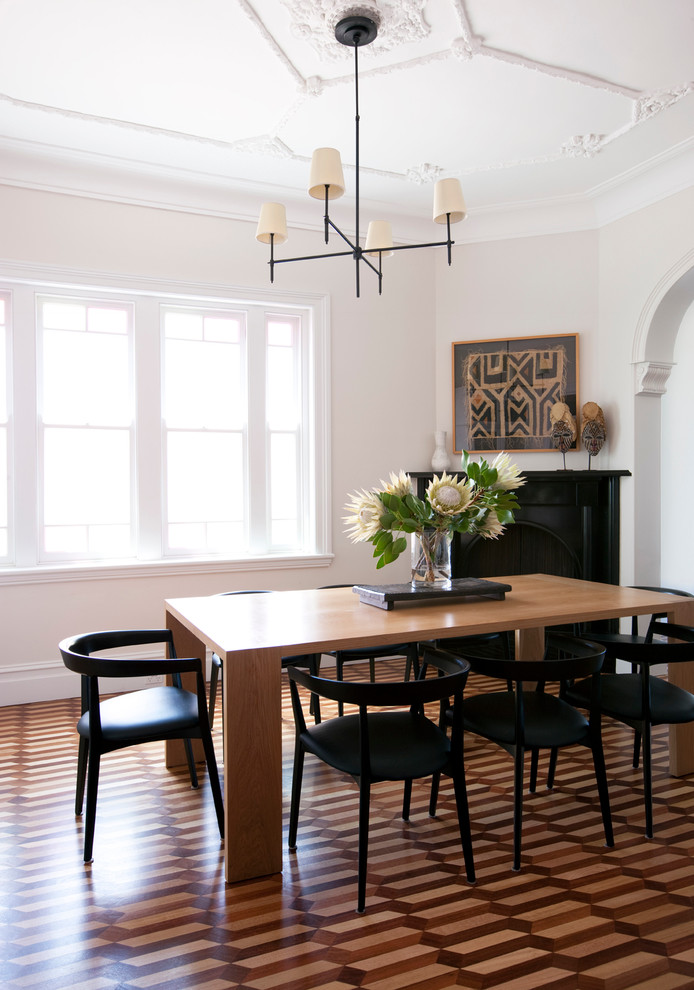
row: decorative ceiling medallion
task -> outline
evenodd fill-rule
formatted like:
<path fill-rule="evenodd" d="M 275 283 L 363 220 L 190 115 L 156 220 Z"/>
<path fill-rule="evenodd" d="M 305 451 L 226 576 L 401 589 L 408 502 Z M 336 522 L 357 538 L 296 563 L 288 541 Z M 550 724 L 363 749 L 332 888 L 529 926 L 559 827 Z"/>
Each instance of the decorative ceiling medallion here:
<path fill-rule="evenodd" d="M 287 159 L 296 157 L 289 147 L 277 137 L 273 137 L 266 135 L 262 135 L 232 142 L 230 146 L 234 148 L 235 150 L 253 154 L 260 154 L 275 158 Z"/>
<path fill-rule="evenodd" d="M 406 169 L 406 176 L 407 180 L 415 184 L 420 185 L 427 183 L 436 182 L 443 175 L 443 170 L 438 166 L 433 165 L 428 163 Z"/>
<path fill-rule="evenodd" d="M 431 30 L 424 17 L 425 0 L 365 0 L 352 4 L 330 0 L 282 0 L 292 18 L 291 30 L 294 36 L 309 42 L 322 59 L 329 61 L 342 61 L 352 57 L 351 49 L 336 42 L 335 27 L 342 18 L 355 14 L 367 16 L 379 24 L 378 38 L 363 51 L 367 54 L 383 53 L 427 37 Z"/>
<path fill-rule="evenodd" d="M 574 136 L 564 143 L 561 148 L 562 156 L 578 158 L 578 157 L 591 158 L 595 156 L 602 148 L 604 136 L 595 134 L 588 134 Z"/>

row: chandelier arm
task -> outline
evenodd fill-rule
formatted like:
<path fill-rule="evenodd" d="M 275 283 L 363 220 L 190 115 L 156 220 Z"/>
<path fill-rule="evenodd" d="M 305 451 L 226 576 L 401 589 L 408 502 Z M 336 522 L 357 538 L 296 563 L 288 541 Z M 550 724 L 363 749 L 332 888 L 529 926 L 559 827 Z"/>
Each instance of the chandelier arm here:
<path fill-rule="evenodd" d="M 298 256 L 287 258 L 275 258 L 273 264 L 276 265 L 295 261 L 318 260 L 325 258 L 339 257 L 344 256 L 353 256 L 354 252 L 351 250 L 337 252 L 323 253 L 315 255 L 303 256 Z"/>
<path fill-rule="evenodd" d="M 328 220 L 329 224 L 336 233 L 349 245 L 353 252 L 357 251 L 357 247 L 350 239 L 332 220 Z"/>

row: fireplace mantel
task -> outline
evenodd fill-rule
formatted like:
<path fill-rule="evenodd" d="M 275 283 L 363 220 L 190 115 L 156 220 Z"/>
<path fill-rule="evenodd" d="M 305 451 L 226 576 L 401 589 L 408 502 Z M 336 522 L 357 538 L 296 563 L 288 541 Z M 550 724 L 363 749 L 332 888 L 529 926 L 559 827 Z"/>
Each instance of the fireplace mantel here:
<path fill-rule="evenodd" d="M 520 508 L 516 515 L 516 525 L 509 527 L 499 541 L 457 535 L 453 547 L 453 577 L 487 577 L 500 574 L 508 575 L 540 571 L 614 584 L 619 584 L 620 513 L 620 478 L 630 476 L 629 470 L 523 471 L 527 484 L 518 490 Z M 410 472 L 418 494 L 422 497 L 433 472 Z"/>

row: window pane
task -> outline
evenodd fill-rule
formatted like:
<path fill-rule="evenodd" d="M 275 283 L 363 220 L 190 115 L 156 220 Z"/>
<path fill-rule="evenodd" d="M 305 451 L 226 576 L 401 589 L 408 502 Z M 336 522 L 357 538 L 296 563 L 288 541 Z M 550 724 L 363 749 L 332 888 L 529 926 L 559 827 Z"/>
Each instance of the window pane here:
<path fill-rule="evenodd" d="M 8 469 L 7 430 L 5 427 L 0 427 L 0 472 L 0 476 L 3 480 L 0 486 L 0 529 L 6 532 L 8 524 L 8 487 L 7 480 L 9 473 Z M 0 556 L 6 556 L 6 549 L 4 553 L 0 552 Z"/>
<path fill-rule="evenodd" d="M 168 428 L 242 429 L 244 423 L 245 391 L 242 384 L 240 345 L 205 341 L 197 342 L 166 339 L 165 344 L 165 419 Z"/>
<path fill-rule="evenodd" d="M 43 419 L 45 423 L 79 425 L 128 425 L 131 419 L 128 338 L 107 334 L 82 334 L 64 331 L 45 331 L 43 345 Z"/>
<path fill-rule="evenodd" d="M 298 493 L 296 437 L 292 434 L 274 434 L 271 438 L 270 450 L 271 454 L 270 474 L 271 478 L 271 500 L 272 544 L 295 545 L 298 541 Z M 283 534 L 281 538 L 275 538 L 276 534 Z"/>
<path fill-rule="evenodd" d="M 202 315 L 197 313 L 177 312 L 167 311 L 165 314 L 165 336 L 169 339 L 180 339 L 201 340 L 203 336 L 203 324 Z"/>
<path fill-rule="evenodd" d="M 86 306 L 79 304 L 56 302 L 44 302 L 42 306 L 42 323 L 45 328 L 61 330 L 84 331 L 86 327 Z"/>
<path fill-rule="evenodd" d="M 269 319 L 267 326 L 267 338 L 269 346 L 277 346 L 292 347 L 294 343 L 294 330 L 295 324 L 287 321 L 281 322 L 275 319 Z"/>
<path fill-rule="evenodd" d="M 7 347 L 6 330 L 4 326 L 0 325 L 0 423 L 6 423 L 8 419 L 7 394 Z M 0 302 L 5 302 L 1 299 Z"/>
<path fill-rule="evenodd" d="M 130 525 L 130 431 L 90 429 L 47 428 L 44 433 L 44 522 L 46 526 Z"/>
<path fill-rule="evenodd" d="M 167 480 L 169 535 L 170 545 L 179 547 L 217 549 L 209 544 L 212 533 L 217 533 L 216 539 L 221 539 L 227 524 L 235 523 L 234 534 L 238 533 L 239 527 L 243 520 L 244 506 L 243 490 L 242 435 L 231 433 L 171 432 L 168 437 L 167 452 Z M 172 528 L 172 524 L 212 524 L 218 528 L 203 532 L 195 525 L 186 536 L 184 530 Z M 202 542 L 181 543 L 185 539 Z"/>
<path fill-rule="evenodd" d="M 128 329 L 128 314 L 126 310 L 122 309 L 117 309 L 94 307 L 88 307 L 88 330 L 92 332 L 126 334 Z"/>
<path fill-rule="evenodd" d="M 204 336 L 206 340 L 233 343 L 240 343 L 240 324 L 239 319 L 223 317 L 204 317 Z"/>

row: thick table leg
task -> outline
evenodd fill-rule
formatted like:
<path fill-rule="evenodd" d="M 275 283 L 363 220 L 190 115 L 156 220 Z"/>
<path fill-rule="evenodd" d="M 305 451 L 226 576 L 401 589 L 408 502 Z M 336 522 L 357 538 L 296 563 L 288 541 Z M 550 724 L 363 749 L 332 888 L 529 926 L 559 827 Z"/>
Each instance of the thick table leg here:
<path fill-rule="evenodd" d="M 228 883 L 280 872 L 282 867 L 282 798 L 281 651 L 277 649 L 230 654 L 223 658 L 224 698 L 224 772 L 226 844 L 225 876 Z"/>
<path fill-rule="evenodd" d="M 181 658 L 200 658 L 205 664 L 206 654 L 205 645 L 175 618 L 167 612 L 166 617 L 166 628 L 170 629 L 173 633 L 177 656 Z M 183 740 L 170 740 L 165 743 L 165 765 L 169 768 L 176 767 L 187 764 Z M 204 762 L 205 758 L 201 740 L 192 740 L 195 762 Z M 191 673 L 182 675 L 182 681 L 183 687 L 194 692 L 197 690 L 195 675 Z"/>
<path fill-rule="evenodd" d="M 669 726 L 670 775 L 675 776 L 683 776 L 694 772 L 694 722 Z M 694 662 L 673 664 L 668 671 L 668 680 L 694 694 Z M 677 606 L 676 610 L 668 614 L 668 620 L 687 626 L 694 626 L 694 603 L 684 603 Z"/>
<path fill-rule="evenodd" d="M 545 631 L 544 627 L 537 627 L 533 628 L 516 630 L 516 658 L 522 660 L 539 660 L 544 656 L 545 646 Z"/>

